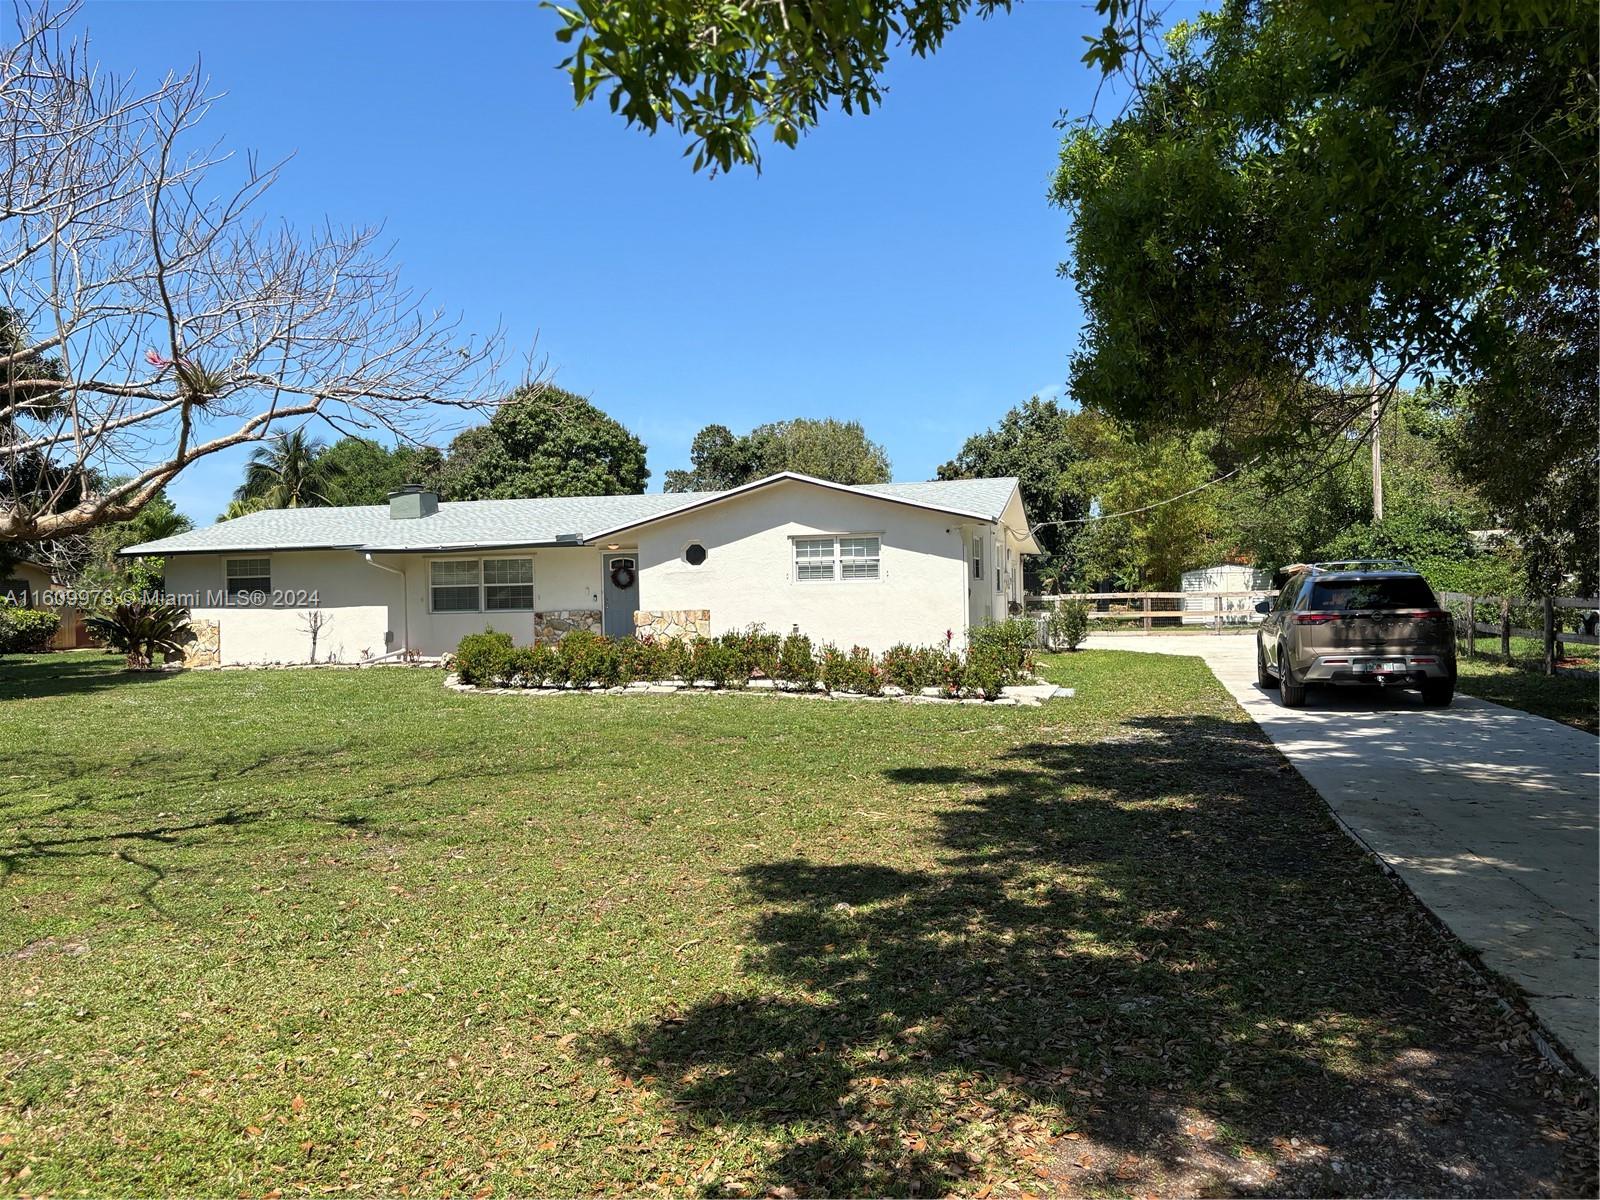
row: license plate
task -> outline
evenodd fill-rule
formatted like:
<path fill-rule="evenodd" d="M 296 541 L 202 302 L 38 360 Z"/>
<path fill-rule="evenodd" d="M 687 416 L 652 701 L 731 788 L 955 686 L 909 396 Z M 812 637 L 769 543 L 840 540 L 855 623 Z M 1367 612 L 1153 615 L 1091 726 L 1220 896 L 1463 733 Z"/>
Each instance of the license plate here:
<path fill-rule="evenodd" d="M 1382 661 L 1380 662 L 1356 663 L 1357 672 L 1378 674 L 1399 673 L 1405 672 L 1406 666 L 1403 661 Z"/>

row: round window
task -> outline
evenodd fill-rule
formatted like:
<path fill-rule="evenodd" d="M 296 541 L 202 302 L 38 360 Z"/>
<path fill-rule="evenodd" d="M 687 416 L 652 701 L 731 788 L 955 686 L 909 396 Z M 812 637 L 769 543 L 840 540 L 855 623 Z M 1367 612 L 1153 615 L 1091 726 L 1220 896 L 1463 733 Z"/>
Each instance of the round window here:
<path fill-rule="evenodd" d="M 707 551 L 701 543 L 691 543 L 684 549 L 684 559 L 689 565 L 698 566 L 703 564 L 707 556 Z"/>

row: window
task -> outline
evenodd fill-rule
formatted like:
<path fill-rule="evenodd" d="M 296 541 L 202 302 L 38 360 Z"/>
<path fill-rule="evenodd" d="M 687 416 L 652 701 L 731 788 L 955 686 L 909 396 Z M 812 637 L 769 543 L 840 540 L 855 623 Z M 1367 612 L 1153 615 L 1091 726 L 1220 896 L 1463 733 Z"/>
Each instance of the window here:
<path fill-rule="evenodd" d="M 526 611 L 534 608 L 533 567 L 531 558 L 487 559 L 483 561 L 484 607 L 485 611 Z"/>
<path fill-rule="evenodd" d="M 230 558 L 225 561 L 226 593 L 228 599 L 237 599 L 257 592 L 271 593 L 270 558 Z"/>
<path fill-rule="evenodd" d="M 479 612 L 481 575 L 480 563 L 476 560 L 447 560 L 431 562 L 431 594 L 432 612 Z"/>
<path fill-rule="evenodd" d="M 801 582 L 877 580 L 880 576 L 880 539 L 875 536 L 843 536 L 794 539 L 795 581 Z"/>
<path fill-rule="evenodd" d="M 1435 610 L 1439 605 L 1427 584 L 1421 577 L 1400 576 L 1365 580 L 1346 580 L 1318 581 L 1313 586 L 1310 599 L 1310 608 L 1315 611 L 1351 611 L 1405 609 Z"/>
<path fill-rule="evenodd" d="M 685 548 L 684 559 L 690 566 L 700 566 L 706 561 L 707 551 L 701 543 L 691 543 Z"/>
<path fill-rule="evenodd" d="M 530 611 L 534 608 L 533 563 L 531 558 L 494 558 L 481 560 L 450 559 L 431 561 L 430 566 L 430 588 L 431 612 L 454 613 L 488 611 Z"/>
<path fill-rule="evenodd" d="M 973 578 L 981 582 L 984 576 L 983 567 L 982 536 L 974 536 L 972 540 L 972 560 Z"/>

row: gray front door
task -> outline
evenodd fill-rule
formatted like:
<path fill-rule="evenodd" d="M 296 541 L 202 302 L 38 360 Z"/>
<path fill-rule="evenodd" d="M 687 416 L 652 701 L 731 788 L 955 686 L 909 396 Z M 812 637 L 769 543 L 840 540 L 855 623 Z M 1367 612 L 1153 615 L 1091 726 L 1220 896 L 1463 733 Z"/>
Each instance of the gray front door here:
<path fill-rule="evenodd" d="M 636 557 L 631 554 L 617 554 L 604 557 L 604 599 L 603 628 L 606 635 L 613 638 L 631 638 L 634 634 L 633 615 L 638 606 L 639 589 Z M 625 581 L 626 587 L 618 586 Z"/>

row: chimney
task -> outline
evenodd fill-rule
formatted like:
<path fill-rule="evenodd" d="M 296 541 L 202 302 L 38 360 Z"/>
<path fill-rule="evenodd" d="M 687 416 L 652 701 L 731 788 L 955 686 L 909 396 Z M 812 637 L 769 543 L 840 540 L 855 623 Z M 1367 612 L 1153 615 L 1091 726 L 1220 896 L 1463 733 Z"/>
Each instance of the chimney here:
<path fill-rule="evenodd" d="M 388 499 L 391 519 L 414 519 L 432 516 L 438 512 L 438 497 L 436 493 L 426 490 L 419 484 L 404 484 L 398 489 L 388 494 Z"/>

